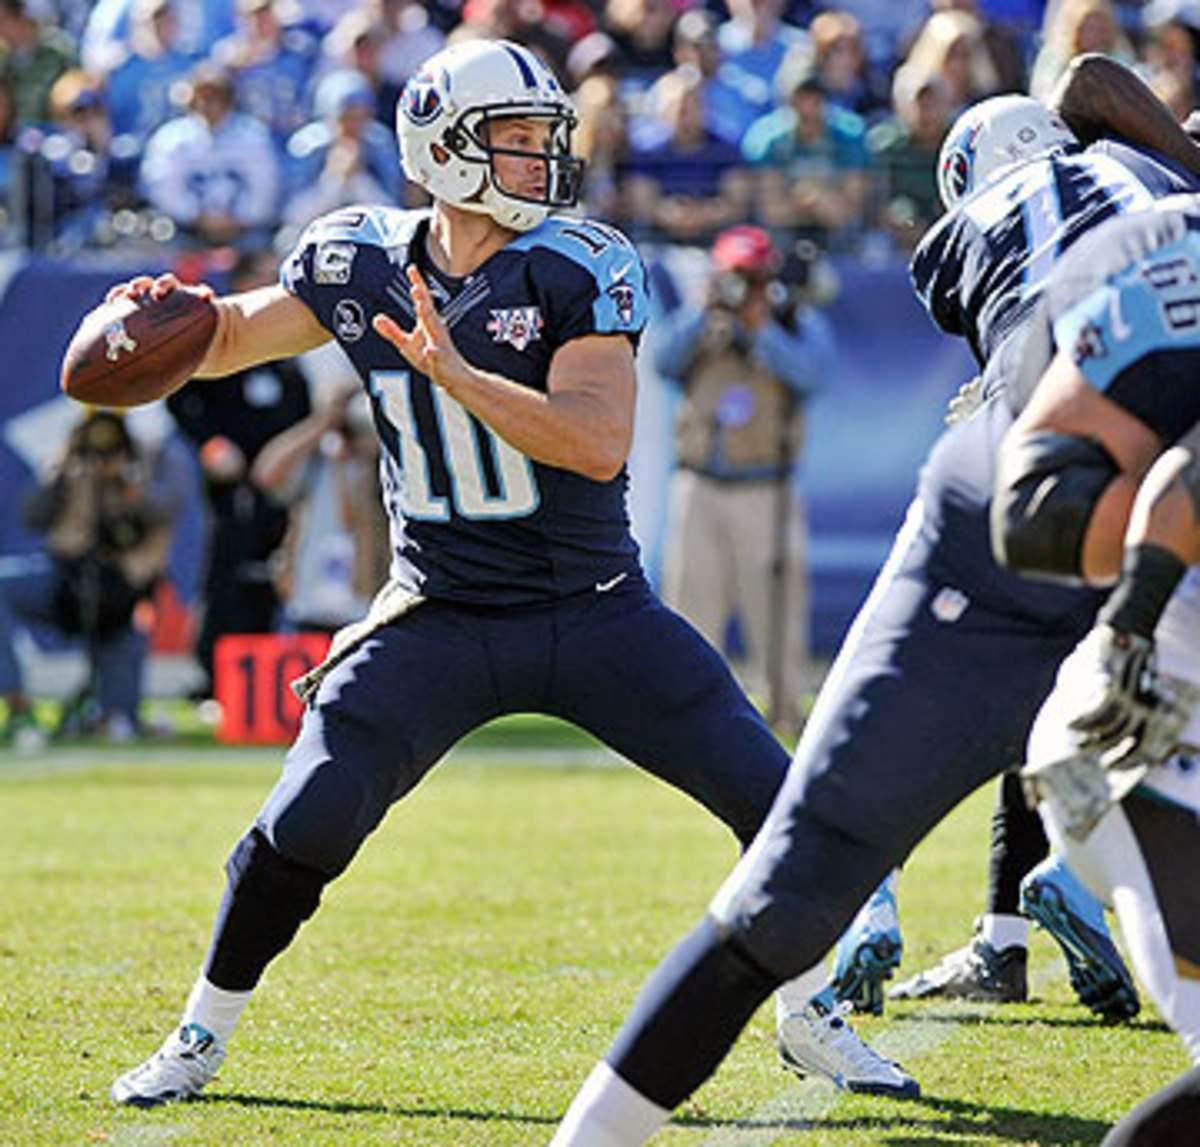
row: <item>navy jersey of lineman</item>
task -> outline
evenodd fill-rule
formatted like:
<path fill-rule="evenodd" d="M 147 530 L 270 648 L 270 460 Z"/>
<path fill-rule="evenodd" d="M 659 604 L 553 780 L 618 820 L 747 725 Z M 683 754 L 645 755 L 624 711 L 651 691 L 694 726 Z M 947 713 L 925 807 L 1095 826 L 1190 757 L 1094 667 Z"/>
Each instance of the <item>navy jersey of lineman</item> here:
<path fill-rule="evenodd" d="M 1160 197 L 1198 189 L 1198 182 L 1160 156 L 1116 141 L 1101 141 L 1080 152 L 1040 158 L 1016 165 L 948 212 L 921 241 L 909 269 L 916 291 L 937 325 L 948 333 L 966 337 L 978 361 L 984 363 L 1029 314 L 1048 273 L 1058 257 L 1080 237 L 1109 216 L 1147 209 Z"/>
<path fill-rule="evenodd" d="M 544 393 L 552 355 L 569 340 L 593 334 L 625 334 L 636 342 L 645 323 L 648 302 L 644 267 L 631 243 L 615 229 L 594 222 L 553 218 L 517 237 L 461 281 L 438 274 L 424 253 L 430 213 L 370 207 L 342 210 L 312 223 L 281 271 L 284 286 L 308 306 L 344 348 L 367 385 L 382 443 L 381 472 L 393 546 L 392 573 L 403 585 L 426 596 L 496 606 L 534 604 L 569 596 L 640 573 L 637 547 L 630 533 L 626 506 L 627 474 L 604 483 L 527 458 L 420 373 L 370 327 L 373 315 L 387 313 L 408 331 L 416 323 L 405 270 L 413 260 L 422 270 L 458 350 L 471 365 Z"/>

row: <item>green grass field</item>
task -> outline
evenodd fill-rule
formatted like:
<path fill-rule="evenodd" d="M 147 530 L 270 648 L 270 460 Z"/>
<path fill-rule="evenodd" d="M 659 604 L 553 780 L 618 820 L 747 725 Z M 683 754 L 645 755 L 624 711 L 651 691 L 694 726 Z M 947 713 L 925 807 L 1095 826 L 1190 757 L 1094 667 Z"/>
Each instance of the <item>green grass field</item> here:
<path fill-rule="evenodd" d="M 517 724 L 466 745 L 388 820 L 289 952 L 271 969 L 206 1100 L 150 1112 L 115 1110 L 105 1097 L 110 1079 L 149 1054 L 176 1019 L 206 946 L 225 855 L 257 808 L 275 774 L 279 753 L 168 747 L 58 749 L 32 761 L 0 757 L 0 1144 L 303 1144 L 510 1145 L 547 1143 L 560 1112 L 609 1041 L 650 969 L 699 914 L 736 854 L 724 831 L 685 799 L 558 730 Z M 1053 944 L 1038 934 L 1033 941 L 1033 1004 L 1009 1007 L 896 1005 L 858 1027 L 920 1078 L 926 1097 L 910 1103 L 841 1096 L 823 1082 L 798 1082 L 776 1065 L 769 1008 L 764 1008 L 713 1081 L 656 1141 L 665 1145 L 870 1144 L 1095 1144 L 1118 1114 L 1186 1067 L 1180 1044 L 1149 1009 L 1132 1027 L 1104 1028 L 1075 1004 Z M 991 792 L 977 794 L 918 851 L 901 882 L 907 971 L 964 942 L 982 901 Z"/>

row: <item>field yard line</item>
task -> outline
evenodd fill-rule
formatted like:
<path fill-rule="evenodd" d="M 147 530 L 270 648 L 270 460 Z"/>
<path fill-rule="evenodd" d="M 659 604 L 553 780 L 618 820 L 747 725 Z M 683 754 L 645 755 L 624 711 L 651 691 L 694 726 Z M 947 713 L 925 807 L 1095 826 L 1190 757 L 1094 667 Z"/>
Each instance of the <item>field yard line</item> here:
<path fill-rule="evenodd" d="M 846 1096 L 821 1076 L 798 1081 L 793 1077 L 790 1086 L 759 1106 L 747 1120 L 735 1126 L 722 1127 L 703 1140 L 701 1147 L 749 1147 L 775 1142 L 784 1126 L 790 1132 L 819 1126 L 822 1118 L 829 1116 Z M 919 1062 L 921 1058 L 947 1042 L 958 1039 L 958 1026 L 953 1021 L 958 1008 L 935 1005 L 929 1007 L 927 1021 L 910 1014 L 903 1022 L 880 1033 L 869 1041 L 871 1046 L 882 1055 L 903 1065 L 920 1081 Z M 1039 993 L 1046 983 L 1066 972 L 1058 961 L 1038 967 L 1029 975 L 1030 994 Z"/>
<path fill-rule="evenodd" d="M 140 747 L 132 752 L 116 747 L 51 749 L 37 755 L 14 757 L 0 763 L 0 783 L 28 781 L 110 765 L 126 768 L 177 766 L 223 767 L 253 765 L 281 765 L 285 750 L 277 747 L 258 748 L 232 747 L 228 749 L 164 745 L 160 748 Z M 464 766 L 560 768 L 567 767 L 608 768 L 627 763 L 616 754 L 601 746 L 581 748 L 482 746 L 477 748 L 467 747 L 452 751 L 446 762 L 450 767 Z"/>

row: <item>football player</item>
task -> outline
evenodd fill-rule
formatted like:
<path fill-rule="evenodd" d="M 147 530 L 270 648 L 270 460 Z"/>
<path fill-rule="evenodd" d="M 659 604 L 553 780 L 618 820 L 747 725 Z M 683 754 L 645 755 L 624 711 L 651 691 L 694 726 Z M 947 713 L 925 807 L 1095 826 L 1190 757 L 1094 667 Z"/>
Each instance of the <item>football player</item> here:
<path fill-rule="evenodd" d="M 1033 717 L 1052 684 L 1055 667 L 1090 625 L 1101 596 L 1096 591 L 1030 582 L 997 565 L 991 554 L 989 522 L 995 454 L 1014 416 L 1004 392 L 1030 316 L 1053 259 L 1094 226 L 1125 211 L 1145 210 L 1159 196 L 1196 185 L 1191 177 L 1142 149 L 1106 140 L 1082 150 L 1065 124 L 1031 99 L 1005 96 L 970 109 L 951 131 L 941 185 L 951 213 L 914 259 L 917 289 L 942 327 L 965 335 L 988 366 L 980 410 L 945 433 L 929 454 L 905 526 L 827 677 L 768 822 L 712 902 L 708 915 L 653 975 L 612 1048 L 578 1093 L 554 1140 L 556 1147 L 611 1147 L 644 1142 L 720 1063 L 740 1031 L 775 985 L 825 954 L 868 895 L 950 809 L 983 782 L 1019 762 Z M 1169 114 L 1132 76 L 1126 107 L 1144 113 L 1142 128 L 1191 146 Z"/>
<path fill-rule="evenodd" d="M 1043 578 L 1100 580 L 1121 573 L 1092 630 L 1065 661 L 1032 730 L 1025 773 L 1052 839 L 1096 894 L 1116 908 L 1140 978 L 1196 1063 L 1200 1063 L 1200 902 L 1193 877 L 1200 859 L 1200 705 L 1200 663 L 1196 652 L 1200 623 L 1200 435 L 1200 197 L 1168 200 L 1146 215 L 1111 223 L 1079 245 L 1052 274 L 1020 374 L 1031 379 L 1051 360 L 1002 447 L 993 511 L 994 541 L 1004 563 Z M 1148 1144 L 1187 1141 L 1197 1106 L 1194 1075 L 1187 1076 L 1124 1119 L 1112 1142 Z"/>
<path fill-rule="evenodd" d="M 146 1106 L 193 1095 L 211 1079 L 242 1011 L 270 961 L 284 949 L 384 816 L 468 732 L 501 714 L 533 710 L 569 720 L 708 808 L 748 844 L 762 823 L 787 769 L 787 756 L 713 649 L 650 593 L 626 519 L 626 463 L 632 433 L 635 387 L 634 354 L 647 311 L 646 275 L 637 252 L 620 232 L 595 221 L 553 215 L 578 201 L 582 164 L 569 151 L 574 112 L 552 74 L 532 52 L 509 42 L 478 42 L 453 47 L 430 59 L 406 87 L 397 114 L 404 170 L 434 198 L 430 212 L 356 207 L 316 220 L 304 234 L 275 286 L 219 300 L 218 331 L 198 373 L 217 377 L 338 339 L 365 383 L 382 447 L 382 479 L 393 541 L 392 576 L 364 621 L 336 636 L 328 659 L 300 685 L 307 704 L 301 730 L 255 823 L 232 852 L 212 943 L 179 1025 L 154 1056 L 113 1084 L 116 1102 Z M 831 1007 L 790 1038 L 791 1055 L 854 1086 L 912 1095 L 916 1081 L 866 1047 Z M 175 281 L 139 278 L 114 293 L 164 295 Z"/>

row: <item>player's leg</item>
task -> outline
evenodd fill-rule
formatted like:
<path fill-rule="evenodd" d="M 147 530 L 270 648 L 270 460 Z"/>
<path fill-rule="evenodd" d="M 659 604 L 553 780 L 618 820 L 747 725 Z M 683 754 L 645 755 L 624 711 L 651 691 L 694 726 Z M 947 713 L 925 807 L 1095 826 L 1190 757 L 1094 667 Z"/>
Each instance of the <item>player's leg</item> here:
<path fill-rule="evenodd" d="M 1027 993 L 1027 919 L 1019 913 L 1020 880 L 1046 856 L 1047 844 L 1039 817 L 1026 804 L 1018 775 L 1009 772 L 1001 778 L 992 819 L 987 906 L 984 916 L 977 923 L 975 935 L 967 945 L 943 957 L 938 963 L 895 986 L 888 995 L 900 999 L 954 998 L 1001 1003 L 1025 1001 Z"/>
<path fill-rule="evenodd" d="M 17 635 L 22 622 L 32 620 L 54 625 L 54 602 L 56 579 L 52 562 L 44 553 L 0 558 L 0 696 L 7 702 L 7 720 L 0 743 L 7 742 L 19 751 L 34 751 L 46 745 L 46 734 L 35 721 L 31 700 L 25 690 L 25 678 L 17 653 Z"/>
<path fill-rule="evenodd" d="M 1200 1124 L 1200 1068 L 1193 1068 L 1141 1103 L 1124 1117 L 1112 1129 L 1102 1142 L 1101 1147 L 1174 1147 L 1194 1141 L 1196 1129 Z"/>
<path fill-rule="evenodd" d="M 883 1010 L 883 986 L 900 964 L 903 948 L 896 896 L 896 888 L 899 870 L 890 873 L 862 907 L 838 942 L 833 965 L 832 986 L 837 999 L 847 1003 L 857 1011 L 881 1014 Z"/>
<path fill-rule="evenodd" d="M 1021 886 L 1021 907 L 1024 914 L 1045 929 L 1060 947 L 1068 966 L 1071 984 L 1082 1003 L 1104 1020 L 1115 1023 L 1132 1019 L 1140 1011 L 1140 1001 L 1132 978 L 1108 931 L 1103 904 L 1074 875 L 1060 854 L 1054 853 L 1027 875 Z"/>
<path fill-rule="evenodd" d="M 626 757 L 700 801 L 732 829 L 743 844 L 748 844 L 766 817 L 789 765 L 788 755 L 737 684 L 719 655 L 684 621 L 643 590 L 635 589 L 580 606 L 561 646 L 556 675 L 556 701 L 551 711 L 585 728 Z M 846 1089 L 908 1095 L 918 1089 L 910 1076 L 862 1043 L 825 987 L 824 971 L 817 967 L 814 974 L 780 992 L 779 1033 L 783 1062 L 795 1072 L 818 1071 Z"/>
<path fill-rule="evenodd" d="M 302 729 L 285 760 L 283 773 L 251 829 L 236 846 L 226 866 L 227 886 L 217 914 L 211 946 L 178 1028 L 153 1058 L 115 1082 L 112 1095 L 117 1102 L 146 1106 L 194 1095 L 209 1080 L 223 1061 L 225 1047 L 267 965 L 289 945 L 304 921 L 317 910 L 325 886 L 342 872 L 392 804 L 413 788 L 456 740 L 500 711 L 484 645 L 451 611 L 428 602 L 399 621 L 380 629 L 330 672 L 304 716 Z"/>

